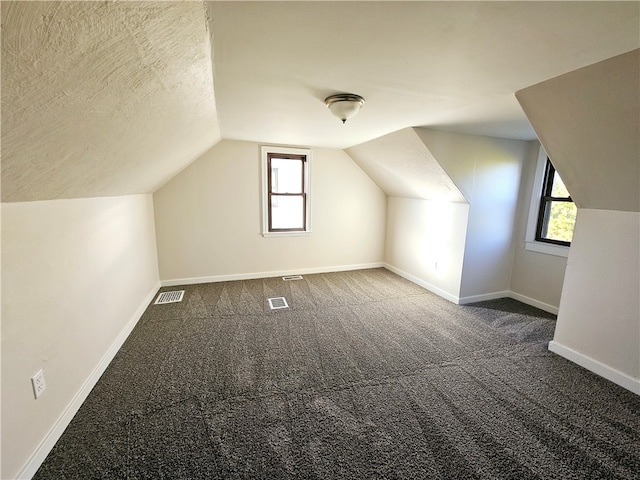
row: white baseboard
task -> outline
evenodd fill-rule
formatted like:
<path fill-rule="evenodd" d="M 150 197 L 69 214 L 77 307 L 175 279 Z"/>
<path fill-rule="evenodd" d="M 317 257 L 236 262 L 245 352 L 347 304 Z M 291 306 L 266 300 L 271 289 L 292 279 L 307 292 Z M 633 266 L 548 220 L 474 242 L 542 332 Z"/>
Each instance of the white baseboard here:
<path fill-rule="evenodd" d="M 502 298 L 511 298 L 550 313 L 557 315 L 559 310 L 557 307 L 509 290 L 488 293 L 463 297 L 459 297 L 448 292 L 396 267 L 385 263 L 384 267 L 410 281 L 456 304 L 465 305 L 483 301 L 492 300 Z"/>
<path fill-rule="evenodd" d="M 559 309 L 558 307 L 548 304 L 526 296 L 512 291 L 510 291 L 508 296 L 523 303 L 533 306 L 542 310 L 553 314 L 558 316 Z"/>
<path fill-rule="evenodd" d="M 141 304 L 98 363 L 56 422 L 19 473 L 18 478 L 27 480 L 32 478 L 71 421 L 125 341 L 142 316 L 149 304 L 154 298 L 160 286 L 158 281 L 145 297 Z"/>
<path fill-rule="evenodd" d="M 460 305 L 464 305 L 484 301 L 493 300 L 501 298 L 506 298 L 510 297 L 510 291 L 500 291 L 484 294 L 476 295 L 464 297 L 460 297 L 458 302 Z"/>
<path fill-rule="evenodd" d="M 207 283 L 275 277 L 290 275 L 299 275 L 353 270 L 383 267 L 420 286 L 454 303 L 463 305 L 477 302 L 502 298 L 511 298 L 556 315 L 559 308 L 512 291 L 502 291 L 464 297 L 459 297 L 448 292 L 417 277 L 389 264 L 381 262 L 377 263 L 327 267 L 287 270 L 211 276 L 170 279 L 161 281 L 161 287 L 170 287 L 184 285 Z"/>
<path fill-rule="evenodd" d="M 549 350 L 563 357 L 572 362 L 577 364 L 598 375 L 640 396 L 640 379 L 634 378 L 581 353 L 552 340 L 549 344 Z"/>
<path fill-rule="evenodd" d="M 452 294 L 421 279 L 400 269 L 389 264 L 382 265 L 387 269 L 394 273 L 436 294 L 456 304 L 460 303 L 459 302 L 459 297 Z"/>
<path fill-rule="evenodd" d="M 416 277 L 386 263 L 385 268 L 430 291 L 454 303 L 463 305 L 483 301 L 508 297 L 556 315 L 559 311 L 558 307 L 542 302 L 512 291 L 503 291 L 465 297 L 457 297 Z M 640 396 L 640 380 L 625 374 L 559 343 L 553 341 L 549 342 L 549 350 L 586 369 Z"/>
<path fill-rule="evenodd" d="M 226 281 L 245 280 L 285 276 L 290 275 L 299 275 L 319 273 L 325 273 L 385 267 L 383 262 L 365 264 L 337 266 L 331 267 L 323 267 L 300 269 L 249 273 L 186 278 L 162 280 L 160 286 L 165 287 L 205 283 L 213 283 Z"/>
<path fill-rule="evenodd" d="M 505 291 L 495 292 L 485 294 L 463 297 L 459 298 L 459 304 L 464 305 L 478 302 L 503 298 L 511 298 L 518 301 L 537 308 L 544 311 L 557 315 L 559 310 L 558 307 L 551 305 L 515 292 L 509 290 Z"/>

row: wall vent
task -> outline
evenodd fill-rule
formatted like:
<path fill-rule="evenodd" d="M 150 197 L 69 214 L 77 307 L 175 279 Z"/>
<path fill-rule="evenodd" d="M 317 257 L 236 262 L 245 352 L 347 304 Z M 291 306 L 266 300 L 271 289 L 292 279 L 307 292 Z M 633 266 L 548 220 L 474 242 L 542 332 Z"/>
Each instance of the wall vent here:
<path fill-rule="evenodd" d="M 289 275 L 291 276 L 286 276 L 282 277 L 282 280 L 287 281 L 297 280 L 301 280 L 304 278 L 300 275 Z"/>
<path fill-rule="evenodd" d="M 163 304 L 181 302 L 183 298 L 185 291 L 181 290 L 182 291 L 172 291 L 164 292 L 160 293 L 156 300 L 153 304 Z"/>
<path fill-rule="evenodd" d="M 270 298 L 268 299 L 269 305 L 271 310 L 282 309 L 289 308 L 289 307 L 285 298 L 283 297 L 273 297 L 275 298 Z"/>

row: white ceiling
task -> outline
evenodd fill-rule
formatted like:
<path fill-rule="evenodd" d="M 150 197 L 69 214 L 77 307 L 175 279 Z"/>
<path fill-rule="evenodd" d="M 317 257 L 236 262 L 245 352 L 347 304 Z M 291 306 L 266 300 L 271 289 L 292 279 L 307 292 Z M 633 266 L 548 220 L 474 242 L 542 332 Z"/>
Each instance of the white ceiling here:
<path fill-rule="evenodd" d="M 414 129 L 406 128 L 350 148 L 346 150 L 349 155 L 371 178 L 388 196 L 413 198 L 460 203 L 468 203 L 468 201 Z"/>
<path fill-rule="evenodd" d="M 426 127 L 513 138 L 533 139 L 533 132 L 513 93 L 536 83 L 639 47 L 639 2 L 347 2 L 175 2 L 155 1 L 133 2 L 26 2 L 2 0 L 2 202 L 9 202 L 120 195 L 153 192 L 222 138 L 305 146 L 351 147 L 408 127 Z M 368 100 L 360 114 L 343 125 L 323 105 L 324 97 L 339 92 L 358 93 Z"/>
<path fill-rule="evenodd" d="M 199 2 L 12 2 L 2 1 L 2 201 L 24 201 L 119 195 L 152 192 L 220 140 L 214 97 L 210 47 L 204 4 Z"/>
<path fill-rule="evenodd" d="M 639 47 L 639 2 L 238 2 L 208 2 L 207 6 L 213 41 L 214 79 L 221 134 L 226 138 L 285 144 L 346 148 L 412 125 L 515 139 L 535 139 L 534 133 L 514 95 L 517 90 Z M 338 92 L 357 93 L 367 100 L 359 115 L 343 124 L 329 113 L 323 102 L 324 97 Z"/>

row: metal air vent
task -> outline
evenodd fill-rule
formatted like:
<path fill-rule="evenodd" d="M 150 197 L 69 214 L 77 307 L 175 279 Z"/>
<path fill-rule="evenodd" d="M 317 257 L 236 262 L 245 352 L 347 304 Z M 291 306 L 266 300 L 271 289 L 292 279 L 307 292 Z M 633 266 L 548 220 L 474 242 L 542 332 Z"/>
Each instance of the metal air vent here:
<path fill-rule="evenodd" d="M 275 298 L 270 298 L 268 299 L 269 305 L 271 310 L 282 309 L 289 308 L 289 307 L 285 298 L 286 297 L 273 297 Z"/>
<path fill-rule="evenodd" d="M 291 276 L 286 276 L 282 277 L 282 280 L 287 281 L 297 280 L 301 280 L 304 278 L 300 275 L 289 275 Z"/>
<path fill-rule="evenodd" d="M 181 290 L 182 291 L 172 291 L 164 292 L 160 293 L 156 300 L 153 304 L 161 304 L 174 303 L 181 302 L 183 298 L 185 291 Z"/>

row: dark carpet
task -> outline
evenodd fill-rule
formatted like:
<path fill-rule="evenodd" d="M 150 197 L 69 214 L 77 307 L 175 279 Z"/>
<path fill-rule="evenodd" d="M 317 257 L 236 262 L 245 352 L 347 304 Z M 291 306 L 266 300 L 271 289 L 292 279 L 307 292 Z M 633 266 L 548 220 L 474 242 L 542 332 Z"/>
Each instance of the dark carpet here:
<path fill-rule="evenodd" d="M 554 316 L 507 298 L 466 306 L 456 306 L 382 268 L 327 274 L 305 275 L 303 280 L 287 281 L 277 278 L 194 285 L 163 290 L 186 289 L 183 303 L 150 306 L 35 476 L 39 479 L 602 479 L 640 479 L 640 397 L 625 390 L 547 351 L 555 325 Z M 269 311 L 267 297 L 285 296 L 291 308 Z"/>

